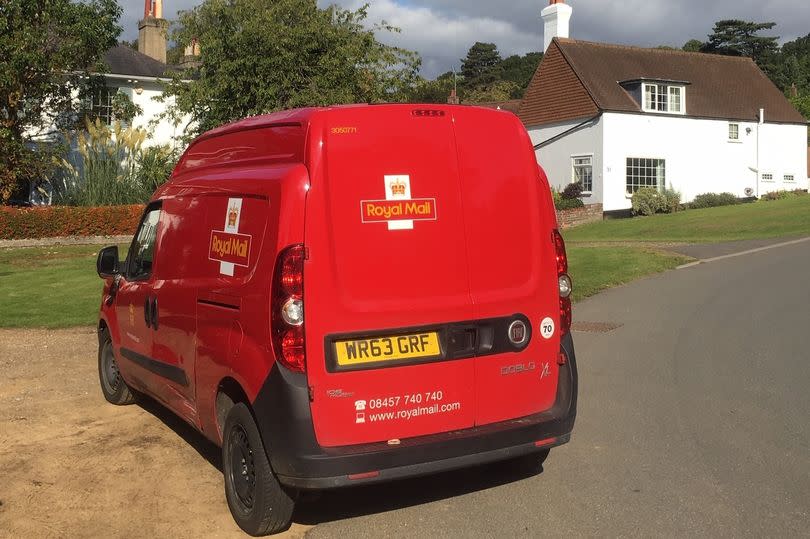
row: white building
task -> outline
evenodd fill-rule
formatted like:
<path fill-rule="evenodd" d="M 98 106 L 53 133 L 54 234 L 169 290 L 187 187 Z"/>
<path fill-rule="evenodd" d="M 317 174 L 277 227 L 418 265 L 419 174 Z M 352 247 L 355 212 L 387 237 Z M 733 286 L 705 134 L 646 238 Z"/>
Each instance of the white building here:
<path fill-rule="evenodd" d="M 97 117 L 109 125 L 114 119 L 112 101 L 117 92 L 125 94 L 142 111 L 131 122 L 132 126 L 145 129 L 149 134 L 147 145 L 167 145 L 174 146 L 179 143 L 185 132 L 186 124 L 174 125 L 172 121 L 160 117 L 173 102 L 173 97 L 161 102 L 154 99 L 163 95 L 168 80 L 167 65 L 127 46 L 120 45 L 104 53 L 104 60 L 109 71 L 103 74 L 105 85 L 94 94 L 89 109 L 92 117 Z"/>
<path fill-rule="evenodd" d="M 585 42 L 567 38 L 571 8 L 560 0 L 554 0 L 544 11 L 547 51 L 521 103 L 519 114 L 537 148 L 537 155 L 552 184 L 559 189 L 576 180 L 584 182 L 586 204 L 602 204 L 605 212 L 630 209 L 632 195 L 639 187 L 672 188 L 680 192 L 685 203 L 701 193 L 731 192 L 739 197 L 758 196 L 777 190 L 808 189 L 807 152 L 807 122 L 751 59 Z"/>
<path fill-rule="evenodd" d="M 161 101 L 155 99 L 163 95 L 171 72 L 184 67 L 167 65 L 167 34 L 169 23 L 163 17 L 163 0 L 144 0 L 144 17 L 139 23 L 138 51 L 120 44 L 106 52 L 103 59 L 108 70 L 103 74 L 105 85 L 93 97 L 89 107 L 91 116 L 100 117 L 107 125 L 114 120 L 112 102 L 117 93 L 124 93 L 142 111 L 131 122 L 134 127 L 143 128 L 149 133 L 148 145 L 177 145 L 185 132 L 187 121 L 176 124 L 161 115 L 174 103 L 173 97 Z M 197 44 L 186 49 L 185 62 L 194 62 L 199 51 Z"/>

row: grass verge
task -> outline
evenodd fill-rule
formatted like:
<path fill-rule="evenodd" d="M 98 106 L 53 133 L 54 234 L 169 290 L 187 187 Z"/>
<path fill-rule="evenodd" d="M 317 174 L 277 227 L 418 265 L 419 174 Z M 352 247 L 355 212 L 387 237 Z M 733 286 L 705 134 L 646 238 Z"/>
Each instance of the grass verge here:
<path fill-rule="evenodd" d="M 564 231 L 566 242 L 632 241 L 700 243 L 783 237 L 810 236 L 810 195 L 775 201 L 761 201 L 748 204 L 686 211 L 673 214 L 610 220 L 585 225 Z"/>
<path fill-rule="evenodd" d="M 568 244 L 569 268 L 574 285 L 574 300 L 577 301 L 596 294 L 605 289 L 628 283 L 639 278 L 672 269 L 688 261 L 688 257 L 636 247 L 585 247 Z"/>
<path fill-rule="evenodd" d="M 91 325 L 96 323 L 101 296 L 102 284 L 95 271 L 96 255 L 102 246 L 59 246 L 39 248 L 7 249 L 0 250 L 0 327 L 35 327 L 54 328 Z M 125 256 L 126 246 L 120 252 Z"/>

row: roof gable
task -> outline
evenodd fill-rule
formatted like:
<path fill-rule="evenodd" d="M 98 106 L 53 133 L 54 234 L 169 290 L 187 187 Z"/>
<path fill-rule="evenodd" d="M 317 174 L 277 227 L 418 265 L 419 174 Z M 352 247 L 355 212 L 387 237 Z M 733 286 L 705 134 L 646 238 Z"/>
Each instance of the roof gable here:
<path fill-rule="evenodd" d="M 599 107 L 562 53 L 556 40 L 550 46 L 527 89 L 518 111 L 518 116 L 526 126 L 539 125 L 592 116 L 599 114 Z"/>
<path fill-rule="evenodd" d="M 736 120 L 757 120 L 759 108 L 765 108 L 765 121 L 783 123 L 806 123 L 806 121 L 751 59 L 662 49 L 651 49 L 556 38 L 553 44 L 584 86 L 599 110 L 641 113 L 641 106 L 622 86 L 619 82 L 645 79 L 688 82 L 686 93 L 686 116 Z M 555 87 L 538 79 L 537 75 L 528 88 L 525 99 L 543 100 L 542 93 L 559 90 Z M 523 105 L 527 110 L 538 105 L 531 101 Z"/>

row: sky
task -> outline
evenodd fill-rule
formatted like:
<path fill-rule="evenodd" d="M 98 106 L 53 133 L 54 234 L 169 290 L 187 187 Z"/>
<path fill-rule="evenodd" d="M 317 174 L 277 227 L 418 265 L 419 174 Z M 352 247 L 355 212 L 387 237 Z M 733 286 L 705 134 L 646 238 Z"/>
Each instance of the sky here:
<path fill-rule="evenodd" d="M 347 9 L 355 9 L 366 3 L 370 3 L 369 22 L 385 21 L 401 29 L 401 34 L 380 34 L 380 41 L 420 52 L 423 60 L 422 75 L 429 78 L 460 67 L 461 59 L 476 41 L 495 43 L 503 57 L 541 50 L 543 43 L 543 30 L 540 12 L 549 2 L 543 0 L 318 0 L 320 6 L 336 3 Z M 793 0 L 568 0 L 573 10 L 570 37 L 583 40 L 643 46 L 667 45 L 679 47 L 692 38 L 705 40 L 715 21 L 723 19 L 741 19 L 759 22 L 772 21 L 778 24 L 768 35 L 780 36 L 782 43 L 810 34 L 810 2 Z M 121 23 L 124 29 L 122 39 L 131 40 L 137 38 L 137 20 L 143 16 L 143 2 L 139 0 L 119 0 L 124 9 Z M 178 10 L 190 9 L 202 0 L 164 0 L 164 17 L 174 19 Z"/>

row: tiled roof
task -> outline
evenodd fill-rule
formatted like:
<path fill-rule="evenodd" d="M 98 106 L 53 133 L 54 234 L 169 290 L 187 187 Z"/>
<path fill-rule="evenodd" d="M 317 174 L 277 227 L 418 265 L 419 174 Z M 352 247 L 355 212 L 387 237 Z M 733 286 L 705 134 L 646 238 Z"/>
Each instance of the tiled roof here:
<path fill-rule="evenodd" d="M 470 103 L 470 105 L 478 106 L 480 107 L 496 109 L 508 111 L 517 114 L 520 106 L 521 100 L 517 99 L 518 100 L 513 100 L 492 102 Z"/>
<path fill-rule="evenodd" d="M 634 80 L 682 81 L 686 83 L 686 116 L 753 121 L 757 119 L 760 108 L 764 108 L 766 122 L 805 124 L 805 120 L 750 58 L 735 57 L 661 49 L 651 49 L 556 38 L 526 92 L 520 115 L 526 124 L 547 123 L 543 116 L 549 116 L 548 112 L 533 111 L 544 94 L 557 91 L 543 79 L 543 63 L 564 61 L 592 102 L 600 111 L 641 112 L 641 107 L 619 83 Z M 582 96 L 577 107 L 584 110 L 566 113 L 568 119 L 589 115 L 590 102 Z"/>
<path fill-rule="evenodd" d="M 110 74 L 127 75 L 134 77 L 147 77 L 156 78 L 163 77 L 168 69 L 167 65 L 125 45 L 119 45 L 107 51 L 104 56 L 104 61 Z"/>

